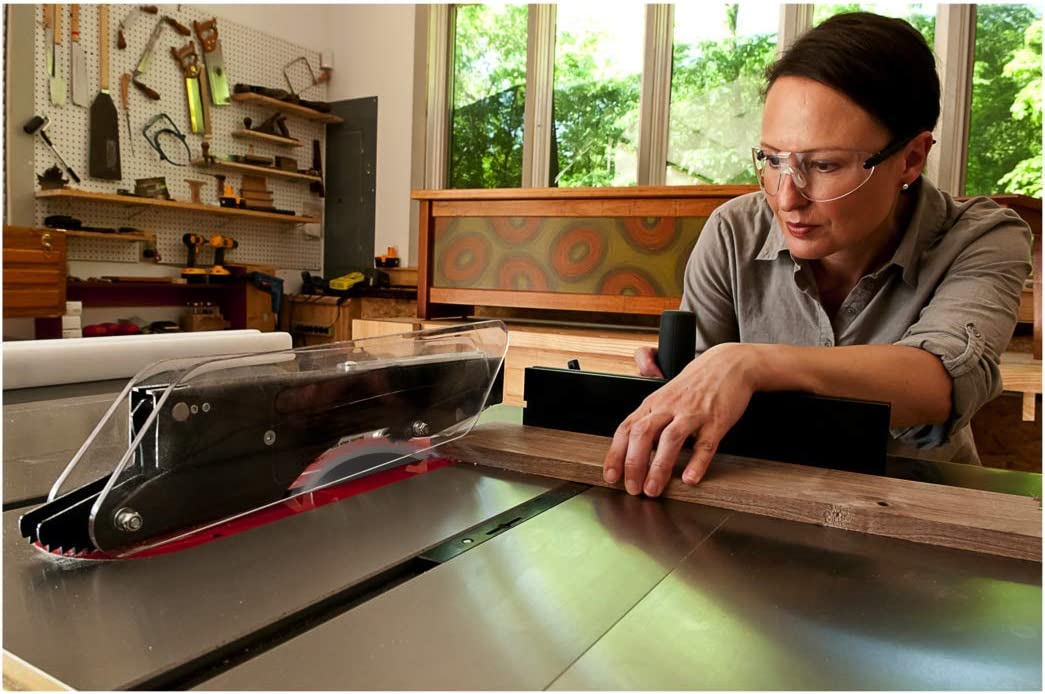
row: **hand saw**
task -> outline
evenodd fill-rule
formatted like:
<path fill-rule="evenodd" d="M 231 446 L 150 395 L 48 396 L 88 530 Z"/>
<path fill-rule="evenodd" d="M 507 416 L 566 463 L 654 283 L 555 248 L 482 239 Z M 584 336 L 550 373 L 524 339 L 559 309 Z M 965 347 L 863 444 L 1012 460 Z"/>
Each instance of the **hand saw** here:
<path fill-rule="evenodd" d="M 185 84 L 191 131 L 195 133 L 202 133 L 206 131 L 205 117 L 199 60 L 194 42 L 190 41 L 180 49 L 171 48 L 171 55 L 178 64 L 183 74 Z"/>
<path fill-rule="evenodd" d="M 508 343 L 504 323 L 490 322 L 277 352 L 202 360 L 172 360 L 147 367 L 130 382 L 52 488 L 48 502 L 19 518 L 21 534 L 52 554 L 71 556 L 100 551 L 106 557 L 127 556 L 203 532 L 214 525 L 341 482 L 411 463 L 436 446 L 465 434 L 487 404 Z M 75 488 L 72 478 L 79 466 L 97 470 L 99 461 L 111 458 L 115 449 L 119 457 L 112 473 Z"/>
<path fill-rule="evenodd" d="M 216 18 L 201 23 L 194 20 L 193 25 L 197 36 L 203 48 L 203 56 L 207 74 L 207 81 L 210 91 L 212 103 L 217 106 L 230 104 L 230 95 L 221 46 L 216 25 Z"/>

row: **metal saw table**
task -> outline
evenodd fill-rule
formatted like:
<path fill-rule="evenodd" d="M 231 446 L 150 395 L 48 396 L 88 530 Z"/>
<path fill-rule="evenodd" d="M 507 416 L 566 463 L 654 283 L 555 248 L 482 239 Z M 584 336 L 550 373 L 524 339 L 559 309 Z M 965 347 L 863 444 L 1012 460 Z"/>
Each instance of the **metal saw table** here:
<path fill-rule="evenodd" d="M 15 450 L 5 445 L 4 526 L 4 649 L 66 685 L 86 689 L 942 689 L 1041 689 L 1041 565 L 761 517 L 673 501 L 653 500 L 464 464 L 446 467 L 192 549 L 145 559 L 91 563 L 48 558 L 19 538 L 15 523 L 35 493 Z M 1040 476 L 940 465 L 933 472 L 986 489 L 1040 488 Z M 39 411 L 22 402 L 5 406 L 5 437 L 20 413 Z"/>

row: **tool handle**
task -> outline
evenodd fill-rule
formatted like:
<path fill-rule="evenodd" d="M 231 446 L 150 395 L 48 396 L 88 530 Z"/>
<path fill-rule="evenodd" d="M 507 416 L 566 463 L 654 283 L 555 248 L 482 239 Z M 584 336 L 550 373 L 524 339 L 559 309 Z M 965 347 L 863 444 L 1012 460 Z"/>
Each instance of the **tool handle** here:
<path fill-rule="evenodd" d="M 154 100 L 160 100 L 160 94 L 146 85 L 136 80 L 133 80 L 133 85 L 148 98 Z"/>
<path fill-rule="evenodd" d="M 121 104 L 124 110 L 128 110 L 129 100 L 129 91 L 130 73 L 123 73 L 120 78 L 120 94 Z"/>
<path fill-rule="evenodd" d="M 657 359 L 658 365 L 665 378 L 670 380 L 676 376 L 694 359 L 695 350 L 696 315 L 688 311 L 664 311 L 661 316 L 659 334 Z"/>
<path fill-rule="evenodd" d="M 63 13 L 61 4 L 57 4 L 53 7 L 55 8 L 54 23 L 54 44 L 57 45 L 61 44 L 61 33 L 62 17 Z"/>
<path fill-rule="evenodd" d="M 169 16 L 164 16 L 163 20 L 179 34 L 183 36 L 190 36 L 192 32 L 190 29 L 173 18 Z"/>
<path fill-rule="evenodd" d="M 54 17 L 54 6 L 51 4 L 43 4 L 43 23 L 45 28 L 49 28 L 53 27 Z"/>
<path fill-rule="evenodd" d="M 216 18 L 212 18 L 203 23 L 193 20 L 193 25 L 197 36 L 203 47 L 203 52 L 208 53 L 213 52 L 216 47 L 218 39 L 218 33 L 216 27 Z"/>
<path fill-rule="evenodd" d="M 44 130 L 40 130 L 39 132 L 42 138 L 60 162 L 63 165 L 73 181 L 77 183 L 81 182 L 80 178 L 64 159 L 54 146 L 52 141 Z"/>
<path fill-rule="evenodd" d="M 78 4 L 72 4 L 70 7 L 70 37 L 72 42 L 79 43 L 80 38 L 79 21 L 80 8 Z"/>
<path fill-rule="evenodd" d="M 107 92 L 109 85 L 109 10 L 106 4 L 98 4 L 99 30 L 99 55 L 100 69 L 99 78 L 100 82 L 99 86 L 101 91 Z"/>

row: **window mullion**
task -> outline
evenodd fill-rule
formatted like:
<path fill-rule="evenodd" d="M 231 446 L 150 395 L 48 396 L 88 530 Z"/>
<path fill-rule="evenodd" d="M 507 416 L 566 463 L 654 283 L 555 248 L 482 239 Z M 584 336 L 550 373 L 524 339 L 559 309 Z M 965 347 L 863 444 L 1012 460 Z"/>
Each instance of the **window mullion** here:
<path fill-rule="evenodd" d="M 453 75 L 451 54 L 454 34 L 454 6 L 434 4 L 428 6 L 429 18 L 428 32 L 427 111 L 426 126 L 427 152 L 423 186 L 428 189 L 441 189 L 446 187 L 448 175 L 448 156 L 451 124 L 450 111 L 450 97 L 453 87 Z"/>
<path fill-rule="evenodd" d="M 549 186 L 551 149 L 552 107 L 555 48 L 555 32 L 556 12 L 555 5 L 545 4 L 529 5 L 528 18 L 527 62 L 523 142 L 522 187 L 545 187 Z"/>
<path fill-rule="evenodd" d="M 674 6 L 670 4 L 649 4 L 647 8 L 645 25 L 644 58 L 641 86 L 637 179 L 637 185 L 664 185 L 666 178 L 673 51 Z"/>
<path fill-rule="evenodd" d="M 800 36 L 812 26 L 814 4 L 783 4 L 780 10 L 780 20 L 777 45 L 777 55 L 781 54 Z"/>
<path fill-rule="evenodd" d="M 937 58 L 941 84 L 941 117 L 933 134 L 938 143 L 929 154 L 926 175 L 941 190 L 956 195 L 964 193 L 971 111 L 973 67 L 975 48 L 976 6 L 969 4 L 942 4 L 938 6 L 934 47 Z"/>

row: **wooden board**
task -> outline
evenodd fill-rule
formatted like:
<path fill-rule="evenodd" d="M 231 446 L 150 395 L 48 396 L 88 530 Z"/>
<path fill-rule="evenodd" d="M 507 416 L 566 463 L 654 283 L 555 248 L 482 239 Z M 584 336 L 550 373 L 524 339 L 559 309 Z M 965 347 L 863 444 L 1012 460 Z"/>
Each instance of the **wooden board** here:
<path fill-rule="evenodd" d="M 718 455 L 704 480 L 694 488 L 683 484 L 676 474 L 662 494 L 667 498 L 750 513 L 969 551 L 1041 562 L 1041 499 L 736 457 Z M 504 469 L 623 490 L 623 484 L 608 485 L 602 479 L 601 462 L 611 439 L 512 424 L 492 423 L 478 427 L 465 437 L 440 446 L 440 453 L 458 459 Z M 679 464 L 683 466 L 689 457 L 684 451 Z"/>
<path fill-rule="evenodd" d="M 342 118 L 331 113 L 323 113 L 297 104 L 293 104 L 250 92 L 233 93 L 230 98 L 237 103 L 250 103 L 261 106 L 269 107 L 281 113 L 319 122 L 336 124 L 345 122 Z"/>

